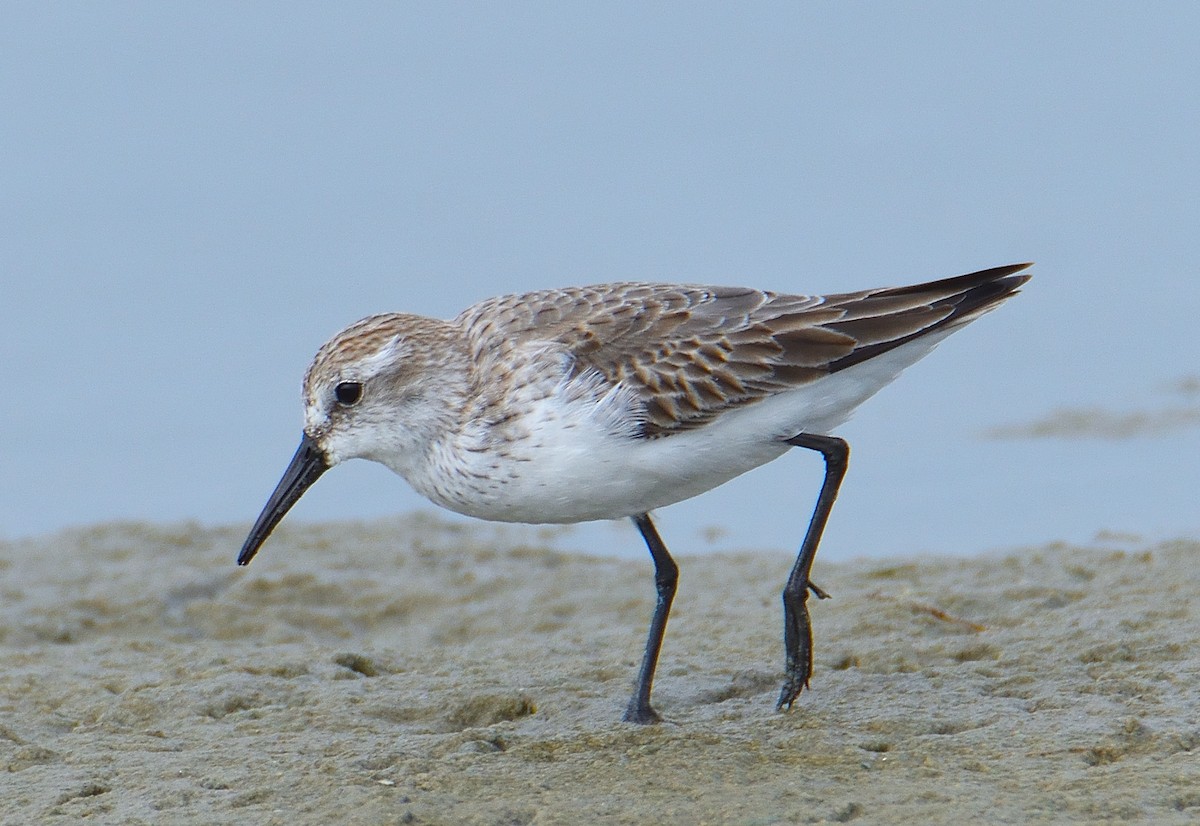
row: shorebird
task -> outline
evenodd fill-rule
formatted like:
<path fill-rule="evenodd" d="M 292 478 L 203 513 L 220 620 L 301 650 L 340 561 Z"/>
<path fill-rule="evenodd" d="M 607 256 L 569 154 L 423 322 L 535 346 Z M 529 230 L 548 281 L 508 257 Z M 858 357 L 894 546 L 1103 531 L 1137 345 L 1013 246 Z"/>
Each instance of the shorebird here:
<path fill-rule="evenodd" d="M 1013 295 L 1030 276 L 1017 264 L 911 286 L 820 296 L 791 295 L 746 288 L 630 282 L 549 290 L 492 298 L 470 307 L 451 322 L 398 312 L 370 316 L 347 327 L 319 349 L 304 378 L 305 423 L 301 443 L 241 549 L 237 564 L 246 565 L 294 503 L 326 470 L 350 458 L 365 458 L 388 466 L 433 503 L 462 514 L 493 521 L 555 524 L 630 517 L 644 539 L 654 563 L 657 601 L 626 722 L 651 723 L 661 720 L 650 701 L 652 683 L 679 572 L 651 518 L 650 511 L 700 494 L 800 446 L 824 456 L 825 476 L 800 550 L 783 589 L 785 678 L 775 707 L 788 710 L 809 682 L 814 663 L 807 595 L 829 596 L 809 579 L 813 560 L 847 466 L 849 445 L 831 432 L 861 404 L 950 334 Z"/>

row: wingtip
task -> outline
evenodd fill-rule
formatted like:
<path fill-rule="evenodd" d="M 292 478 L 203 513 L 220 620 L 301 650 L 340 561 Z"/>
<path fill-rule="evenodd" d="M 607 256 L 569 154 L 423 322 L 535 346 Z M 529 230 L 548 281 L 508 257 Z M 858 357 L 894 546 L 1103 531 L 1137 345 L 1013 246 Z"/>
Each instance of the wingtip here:
<path fill-rule="evenodd" d="M 1032 261 L 1010 264 L 992 268 L 974 273 L 971 275 L 988 276 L 995 280 L 999 280 L 1011 277 L 1021 273 L 1034 265 Z M 1024 280 L 1028 280 L 1032 275 L 1032 273 L 1025 273 L 1020 277 Z"/>
<path fill-rule="evenodd" d="M 996 280 L 1006 282 L 1011 285 L 1010 294 L 1018 292 L 1020 287 L 1029 281 L 1033 276 L 1033 272 L 1026 272 L 1029 268 L 1033 266 L 1034 262 L 1023 263 L 1010 265 L 1001 269 L 1007 271 Z"/>

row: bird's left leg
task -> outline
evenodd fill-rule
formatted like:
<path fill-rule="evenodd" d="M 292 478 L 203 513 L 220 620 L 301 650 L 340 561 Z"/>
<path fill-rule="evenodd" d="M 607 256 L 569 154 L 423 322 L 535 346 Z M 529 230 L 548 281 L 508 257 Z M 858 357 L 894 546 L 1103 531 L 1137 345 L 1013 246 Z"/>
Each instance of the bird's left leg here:
<path fill-rule="evenodd" d="M 824 457 L 826 469 L 823 484 L 803 542 L 782 594 L 784 609 L 784 633 L 786 660 L 786 675 L 776 709 L 791 708 L 796 698 L 808 684 L 813 666 L 811 622 L 806 604 L 809 590 L 824 600 L 829 595 L 810 581 L 809 576 L 817 549 L 848 464 L 849 446 L 842 438 L 815 434 L 800 434 L 787 440 L 787 444 L 819 451 Z"/>

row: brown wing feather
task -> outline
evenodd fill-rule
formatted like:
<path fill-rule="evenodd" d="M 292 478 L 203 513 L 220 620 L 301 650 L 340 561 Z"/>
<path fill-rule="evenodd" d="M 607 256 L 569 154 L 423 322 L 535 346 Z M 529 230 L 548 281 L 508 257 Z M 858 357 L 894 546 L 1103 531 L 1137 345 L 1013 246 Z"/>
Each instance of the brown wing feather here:
<path fill-rule="evenodd" d="M 644 436 L 657 437 L 705 425 L 722 412 L 816 380 L 940 328 L 969 321 L 1013 293 L 1029 277 L 1014 275 L 1029 265 L 1014 265 L 909 287 L 880 289 L 822 297 L 790 295 L 740 288 L 638 283 L 609 284 L 500 297 L 465 310 L 456 322 L 469 330 L 479 352 L 493 352 L 532 341 L 556 343 L 573 356 L 575 371 L 594 370 L 635 390 L 645 404 Z"/>

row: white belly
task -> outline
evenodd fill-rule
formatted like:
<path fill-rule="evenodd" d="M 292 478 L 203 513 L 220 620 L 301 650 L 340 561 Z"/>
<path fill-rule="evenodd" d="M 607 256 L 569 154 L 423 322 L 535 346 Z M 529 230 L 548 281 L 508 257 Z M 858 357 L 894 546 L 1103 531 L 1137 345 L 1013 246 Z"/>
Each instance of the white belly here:
<path fill-rule="evenodd" d="M 632 516 L 696 496 L 782 455 L 790 448 L 782 441 L 803 432 L 827 433 L 845 421 L 857 406 L 895 378 L 904 368 L 929 352 L 943 335 L 928 336 L 813 383 L 728 412 L 706 426 L 653 440 L 615 433 L 581 404 L 565 405 L 553 397 L 542 400 L 527 413 L 529 437 L 480 451 L 449 442 L 433 452 L 423 465 L 393 468 L 430 500 L 453 511 L 491 521 L 535 523 L 567 523 Z"/>

